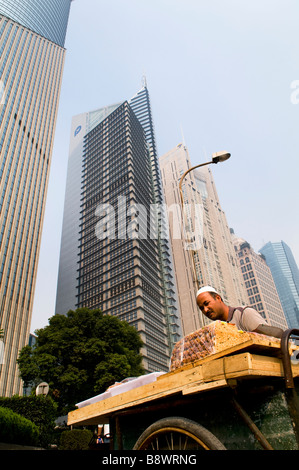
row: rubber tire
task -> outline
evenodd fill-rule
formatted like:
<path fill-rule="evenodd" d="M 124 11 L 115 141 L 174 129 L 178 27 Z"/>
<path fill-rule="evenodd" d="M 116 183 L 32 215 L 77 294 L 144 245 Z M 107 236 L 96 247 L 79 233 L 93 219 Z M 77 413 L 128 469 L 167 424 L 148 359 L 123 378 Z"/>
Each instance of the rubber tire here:
<path fill-rule="evenodd" d="M 146 450 L 153 439 L 160 434 L 165 433 L 168 429 L 186 436 L 187 435 L 200 444 L 203 450 L 226 450 L 223 444 L 218 439 L 218 438 L 205 428 L 196 422 L 186 418 L 180 417 L 171 417 L 159 420 L 148 427 L 141 435 L 138 439 L 133 448 L 133 450 Z"/>

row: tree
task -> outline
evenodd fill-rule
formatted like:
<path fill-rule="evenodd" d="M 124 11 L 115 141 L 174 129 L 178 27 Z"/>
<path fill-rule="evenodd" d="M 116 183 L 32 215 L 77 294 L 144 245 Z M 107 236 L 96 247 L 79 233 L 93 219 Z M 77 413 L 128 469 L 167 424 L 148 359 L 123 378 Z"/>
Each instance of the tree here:
<path fill-rule="evenodd" d="M 70 310 L 66 316 L 57 314 L 50 318 L 48 327 L 34 331 L 37 336 L 36 344 L 32 346 L 26 346 L 20 351 L 18 362 L 21 376 L 25 386 L 37 386 L 42 380 L 49 384 L 50 394 L 58 404 L 59 414 L 64 414 L 74 408 L 75 404 L 103 392 L 111 385 L 128 377 L 144 375 L 144 370 L 141 364 L 142 358 L 140 354 L 140 349 L 143 344 L 139 335 L 135 328 L 113 316 L 104 315 L 100 310 L 83 309 Z"/>

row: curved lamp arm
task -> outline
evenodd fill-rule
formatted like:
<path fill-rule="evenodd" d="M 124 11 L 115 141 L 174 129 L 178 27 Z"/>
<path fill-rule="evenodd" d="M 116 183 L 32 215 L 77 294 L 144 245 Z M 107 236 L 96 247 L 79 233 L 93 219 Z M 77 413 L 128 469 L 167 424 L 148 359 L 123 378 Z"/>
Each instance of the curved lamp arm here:
<path fill-rule="evenodd" d="M 186 175 L 191 171 L 195 169 L 206 165 L 213 164 L 217 164 L 218 162 L 222 162 L 230 158 L 231 154 L 223 151 L 224 152 L 219 152 L 215 153 L 212 155 L 212 159 L 210 162 L 202 163 L 188 169 L 182 176 L 179 182 L 179 189 L 181 201 L 182 206 L 184 205 L 183 200 L 182 187 L 182 183 Z"/>

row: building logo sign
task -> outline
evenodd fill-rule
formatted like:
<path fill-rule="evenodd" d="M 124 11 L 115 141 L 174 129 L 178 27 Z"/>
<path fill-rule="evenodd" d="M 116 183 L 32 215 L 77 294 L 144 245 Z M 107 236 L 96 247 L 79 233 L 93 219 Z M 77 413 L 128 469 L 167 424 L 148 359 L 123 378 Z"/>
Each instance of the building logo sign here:
<path fill-rule="evenodd" d="M 79 133 L 81 131 L 82 127 L 80 124 L 75 130 L 74 134 L 75 138 Z"/>

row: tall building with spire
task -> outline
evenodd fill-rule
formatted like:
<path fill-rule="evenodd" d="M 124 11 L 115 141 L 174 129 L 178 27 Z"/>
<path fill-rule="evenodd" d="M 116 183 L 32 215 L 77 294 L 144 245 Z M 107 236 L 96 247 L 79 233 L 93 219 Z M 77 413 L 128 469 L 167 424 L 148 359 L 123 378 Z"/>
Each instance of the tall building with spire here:
<path fill-rule="evenodd" d="M 43 220 L 49 173 L 65 54 L 64 44 L 70 8 L 71 0 L 0 0 L 0 189 L 0 327 L 4 332 L 4 358 L 0 368 L 0 395 L 5 396 L 21 393 L 21 383 L 16 361 L 20 349 L 28 343 Z"/>
<path fill-rule="evenodd" d="M 171 256 L 167 240 L 162 240 L 157 231 L 157 236 L 152 236 L 150 217 L 153 209 L 163 199 L 148 92 L 145 86 L 130 100 L 73 117 L 72 125 L 59 266 L 56 303 L 56 313 L 66 314 L 68 310 L 81 307 L 100 308 L 104 314 L 115 315 L 137 328 L 144 342 L 142 353 L 146 371 L 167 370 L 172 346 L 180 337 L 180 326 Z M 154 218 L 158 225 L 164 220 Z"/>
<path fill-rule="evenodd" d="M 161 280 L 162 284 L 163 300 L 165 308 L 168 341 L 171 351 L 175 343 L 180 339 L 181 333 L 181 327 L 180 314 L 177 299 L 177 292 L 173 270 L 173 263 L 172 254 L 169 237 L 164 237 L 167 222 L 164 216 L 164 212 L 159 210 L 165 203 L 157 151 L 154 128 L 151 110 L 149 94 L 147 86 L 146 80 L 144 77 L 144 86 L 129 102 L 135 114 L 143 127 L 149 151 L 151 171 L 151 182 L 153 197 L 153 203 L 158 209 L 157 215 L 159 228 L 156 233 L 158 242 L 158 249 L 159 263 L 161 267 Z"/>
<path fill-rule="evenodd" d="M 186 335 L 210 322 L 201 312 L 196 303 L 196 292 L 202 285 L 211 285 L 220 293 L 225 303 L 235 306 L 245 305 L 246 294 L 243 281 L 240 274 L 230 232 L 225 214 L 221 207 L 211 170 L 206 167 L 195 169 L 187 174 L 182 183 L 183 207 L 181 207 L 179 184 L 181 177 L 191 166 L 187 146 L 180 144 L 159 158 L 162 177 L 162 181 L 169 218 L 169 225 L 170 237 L 174 261 L 175 274 L 178 288 L 178 295 L 181 314 L 183 335 Z M 186 230 L 178 231 L 180 220 Z"/>

